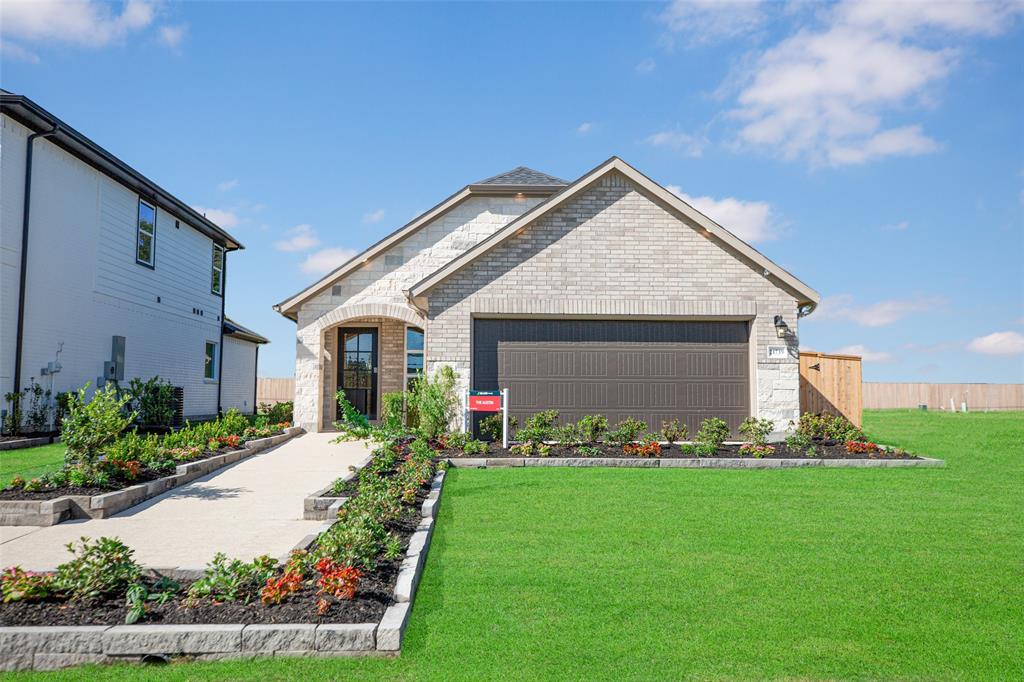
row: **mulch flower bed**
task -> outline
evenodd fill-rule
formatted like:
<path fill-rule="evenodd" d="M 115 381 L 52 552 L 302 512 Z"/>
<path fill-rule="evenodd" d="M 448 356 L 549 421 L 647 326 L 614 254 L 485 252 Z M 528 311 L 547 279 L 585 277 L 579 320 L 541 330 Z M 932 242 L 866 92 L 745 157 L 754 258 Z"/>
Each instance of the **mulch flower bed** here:
<path fill-rule="evenodd" d="M 403 555 L 393 560 L 379 559 L 373 572 L 364 572 L 353 600 L 336 600 L 324 616 L 317 615 L 315 605 L 319 596 L 315 587 L 306 585 L 281 604 L 263 604 L 258 597 L 247 604 L 238 601 L 217 603 L 204 600 L 192 606 L 186 604 L 183 596 L 193 581 L 180 581 L 181 596 L 164 604 L 151 603 L 141 624 L 200 624 L 355 623 L 378 622 L 387 608 L 395 603 L 393 596 L 400 566 L 412 535 L 421 519 L 419 509 L 430 490 L 429 483 L 422 487 L 415 502 L 400 519 L 388 523 L 386 527 L 399 537 Z M 124 623 L 128 609 L 123 594 L 76 602 L 54 599 L 37 602 L 0 603 L 0 626 L 80 625 L 119 625 Z M 151 592 L 156 585 L 156 578 L 147 578 L 142 581 Z"/>
<path fill-rule="evenodd" d="M 763 459 L 796 459 L 807 458 L 830 459 L 921 459 L 904 451 L 879 449 L 867 452 L 849 452 L 845 443 L 834 441 L 822 441 L 815 443 L 815 452 L 811 454 L 804 450 L 791 450 L 783 443 L 772 444 L 773 452 L 763 454 Z M 599 453 L 581 451 L 578 446 L 551 445 L 549 458 L 573 458 L 588 457 L 617 458 L 635 458 L 642 455 L 635 453 L 626 454 L 621 446 L 603 443 L 588 444 L 587 448 L 595 448 Z M 450 448 L 442 451 L 443 456 L 455 458 L 475 457 L 496 458 L 520 458 L 525 456 L 497 446 L 493 443 L 486 454 L 465 455 L 462 451 Z M 650 457 L 675 458 L 691 458 L 699 456 L 692 452 L 684 452 L 678 444 L 660 444 L 661 451 L 660 455 L 646 455 Z M 725 444 L 718 448 L 714 455 L 707 455 L 704 457 L 752 459 L 751 455 L 740 453 L 740 444 Z M 532 454 L 531 458 L 539 458 L 538 454 Z"/>
<path fill-rule="evenodd" d="M 174 469 L 164 470 L 154 470 L 143 464 L 139 467 L 138 475 L 131 479 L 117 478 L 112 477 L 106 485 L 80 486 L 67 485 L 56 487 L 49 487 L 38 490 L 27 491 L 22 488 L 8 487 L 0 490 L 0 500 L 46 500 L 71 495 L 98 495 L 119 490 L 174 474 Z M 206 450 L 190 458 L 175 459 L 175 465 L 199 461 L 238 450 L 244 449 L 244 442 L 237 447 L 226 446 L 215 450 Z M 284 432 L 279 431 L 271 435 L 277 435 Z"/>

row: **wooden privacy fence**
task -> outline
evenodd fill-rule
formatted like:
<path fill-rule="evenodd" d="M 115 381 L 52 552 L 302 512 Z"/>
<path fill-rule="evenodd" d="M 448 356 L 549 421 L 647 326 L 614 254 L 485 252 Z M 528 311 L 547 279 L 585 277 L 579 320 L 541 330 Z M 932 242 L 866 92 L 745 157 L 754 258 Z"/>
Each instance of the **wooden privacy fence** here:
<path fill-rule="evenodd" d="M 861 358 L 857 356 L 828 354 L 812 352 L 800 352 L 800 412 L 820 412 L 843 415 L 857 426 L 862 426 L 862 389 Z"/>
<path fill-rule="evenodd" d="M 864 409 L 916 408 L 924 404 L 930 409 L 950 409 L 951 398 L 958 411 L 962 402 L 966 402 L 968 410 L 1024 410 L 1024 384 L 946 383 L 892 383 L 870 382 L 864 384 Z"/>
<path fill-rule="evenodd" d="M 257 380 L 257 404 L 264 403 L 275 404 L 281 402 L 293 401 L 295 393 L 295 382 L 294 378 L 267 378 L 259 377 Z"/>

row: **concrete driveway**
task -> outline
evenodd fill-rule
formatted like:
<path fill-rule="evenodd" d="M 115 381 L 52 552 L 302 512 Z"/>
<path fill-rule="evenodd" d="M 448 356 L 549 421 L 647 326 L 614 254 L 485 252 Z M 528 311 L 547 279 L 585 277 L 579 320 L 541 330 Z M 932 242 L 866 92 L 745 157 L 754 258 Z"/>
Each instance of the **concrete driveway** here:
<path fill-rule="evenodd" d="M 303 520 L 303 498 L 327 485 L 370 453 L 366 441 L 330 444 L 336 433 L 303 435 L 147 501 L 107 519 L 69 521 L 52 527 L 0 527 L 0 567 L 20 565 L 27 570 L 51 570 L 69 558 L 65 545 L 82 537 L 118 537 L 135 551 L 136 561 L 149 568 L 199 569 L 219 551 L 246 560 L 265 553 L 276 558 L 286 555 L 300 540 L 320 527 L 324 522 Z"/>

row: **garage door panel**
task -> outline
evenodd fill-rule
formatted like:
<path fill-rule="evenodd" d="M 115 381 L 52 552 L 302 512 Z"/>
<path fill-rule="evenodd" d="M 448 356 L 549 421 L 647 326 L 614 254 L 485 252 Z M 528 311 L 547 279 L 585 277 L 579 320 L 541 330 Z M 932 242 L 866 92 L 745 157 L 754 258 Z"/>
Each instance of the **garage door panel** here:
<path fill-rule="evenodd" d="M 696 322 L 561 320 L 516 320 L 474 320 L 473 387 L 482 390 L 510 388 L 512 413 L 522 420 L 541 409 L 559 409 L 561 424 L 595 412 L 606 415 L 613 425 L 627 417 L 642 419 L 655 431 L 664 420 L 681 419 L 694 433 L 704 417 L 723 417 L 734 430 L 749 413 L 749 363 L 746 322 Z"/>

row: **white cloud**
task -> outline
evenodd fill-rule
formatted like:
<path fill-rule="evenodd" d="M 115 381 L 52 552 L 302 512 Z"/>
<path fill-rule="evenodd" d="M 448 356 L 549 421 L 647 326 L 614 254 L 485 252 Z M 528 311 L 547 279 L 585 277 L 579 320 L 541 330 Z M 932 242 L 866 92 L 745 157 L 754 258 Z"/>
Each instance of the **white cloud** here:
<path fill-rule="evenodd" d="M 311 254 L 301 263 L 300 268 L 304 273 L 317 274 L 324 274 L 333 270 L 349 260 L 357 253 L 353 250 L 341 248 L 326 248 Z"/>
<path fill-rule="evenodd" d="M 0 41 L 0 58 L 27 62 L 34 64 L 38 64 L 40 60 L 39 56 L 34 53 L 8 41 Z"/>
<path fill-rule="evenodd" d="M 39 43 L 46 42 L 61 43 L 86 47 L 101 47 L 123 39 L 129 34 L 147 28 L 154 20 L 158 3 L 142 0 L 131 0 L 119 6 L 96 0 L 34 0 L 30 2 L 11 0 L 5 0 L 0 7 L 0 29 L 5 37 L 22 41 Z"/>
<path fill-rule="evenodd" d="M 865 327 L 876 327 L 890 325 L 914 313 L 927 312 L 943 307 L 945 301 L 939 297 L 921 297 L 885 300 L 871 305 L 855 305 L 853 295 L 841 294 L 823 299 L 815 315 L 816 319 L 845 319 Z"/>
<path fill-rule="evenodd" d="M 653 72 L 656 68 L 656 63 L 654 59 L 650 58 L 646 58 L 640 62 L 635 66 L 635 69 L 638 73 L 645 74 Z"/>
<path fill-rule="evenodd" d="M 594 124 L 590 122 L 583 122 L 577 127 L 576 132 L 581 135 L 586 135 L 593 131 L 594 127 Z"/>
<path fill-rule="evenodd" d="M 731 39 L 748 33 L 760 27 L 766 18 L 760 3 L 755 0 L 675 0 L 660 14 L 659 19 L 672 33 L 681 35 L 684 41 L 691 46 L 727 39 Z"/>
<path fill-rule="evenodd" d="M 645 140 L 653 146 L 669 148 L 688 157 L 695 158 L 700 157 L 706 144 L 706 139 L 678 131 L 661 131 L 650 136 Z"/>
<path fill-rule="evenodd" d="M 882 351 L 874 351 L 861 344 L 854 344 L 845 346 L 834 351 L 835 354 L 860 356 L 864 361 L 884 363 L 893 361 L 893 357 L 890 353 Z"/>
<path fill-rule="evenodd" d="M 175 48 L 179 47 L 184 38 L 188 28 L 188 24 L 179 24 L 175 25 L 167 25 L 161 26 L 158 30 L 158 34 L 160 42 L 168 47 Z"/>
<path fill-rule="evenodd" d="M 304 251 L 315 247 L 319 245 L 320 241 L 315 232 L 309 224 L 299 224 L 285 232 L 288 238 L 275 242 L 274 246 L 276 250 L 287 252 L 293 252 Z"/>
<path fill-rule="evenodd" d="M 754 242 L 770 240 L 776 237 L 774 214 L 769 203 L 758 201 L 746 201 L 731 197 L 717 199 L 707 196 L 693 197 L 681 191 L 678 186 L 668 184 L 667 189 L 675 194 L 702 213 L 706 215 L 746 242 Z"/>
<path fill-rule="evenodd" d="M 237 179 L 229 179 L 231 180 L 226 180 L 218 184 L 217 187 L 218 191 L 222 192 L 226 192 L 234 189 L 238 187 L 241 182 Z"/>
<path fill-rule="evenodd" d="M 941 149 L 941 144 L 927 135 L 918 123 L 889 127 L 883 117 L 887 112 L 903 112 L 934 101 L 934 91 L 956 67 L 961 53 L 954 46 L 968 36 L 993 35 L 1007 29 L 1024 4 L 1013 2 L 884 2 L 847 0 L 814 14 L 821 19 L 813 28 L 804 27 L 750 59 L 726 81 L 739 84 L 735 106 L 729 114 L 740 123 L 736 141 L 739 147 L 767 149 L 789 159 L 805 158 L 812 166 L 840 166 L 861 164 L 886 157 L 928 154 Z"/>
<path fill-rule="evenodd" d="M 1013 331 L 1005 331 L 990 334 L 973 339 L 967 346 L 970 351 L 989 355 L 1004 356 L 1024 354 L 1024 334 Z"/>
<path fill-rule="evenodd" d="M 883 229 L 895 231 L 906 231 L 909 226 L 909 222 L 905 220 L 896 223 L 885 225 L 884 224 Z"/>
<path fill-rule="evenodd" d="M 381 208 L 363 215 L 362 222 L 368 224 L 380 222 L 384 218 L 385 214 L 385 210 Z"/>
<path fill-rule="evenodd" d="M 224 209 L 210 208 L 199 206 L 192 206 L 195 210 L 202 214 L 208 219 L 220 227 L 226 229 L 230 229 L 236 227 L 240 222 L 237 214 L 230 210 Z"/>

